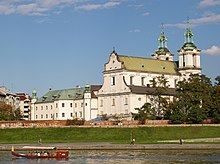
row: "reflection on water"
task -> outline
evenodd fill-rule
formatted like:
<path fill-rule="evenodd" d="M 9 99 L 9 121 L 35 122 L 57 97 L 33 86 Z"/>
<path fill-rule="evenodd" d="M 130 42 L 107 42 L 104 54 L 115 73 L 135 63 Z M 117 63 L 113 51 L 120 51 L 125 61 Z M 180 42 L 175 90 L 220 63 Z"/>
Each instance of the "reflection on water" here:
<path fill-rule="evenodd" d="M 190 150 L 171 150 L 173 151 L 165 150 L 147 150 L 143 151 L 143 150 L 139 151 L 135 150 L 127 151 L 95 151 L 89 150 L 91 151 L 70 151 L 70 156 L 68 160 L 64 160 L 46 159 L 32 159 L 16 158 L 12 156 L 9 151 L 0 151 L 0 164 L 15 164 L 13 163 L 20 164 L 34 164 L 38 163 L 53 164 L 61 163 L 62 164 L 68 164 L 72 163 L 83 164 L 95 164 L 99 163 L 106 164 L 116 163 L 125 164 L 133 163 L 137 164 L 150 163 L 220 163 L 220 151 Z"/>

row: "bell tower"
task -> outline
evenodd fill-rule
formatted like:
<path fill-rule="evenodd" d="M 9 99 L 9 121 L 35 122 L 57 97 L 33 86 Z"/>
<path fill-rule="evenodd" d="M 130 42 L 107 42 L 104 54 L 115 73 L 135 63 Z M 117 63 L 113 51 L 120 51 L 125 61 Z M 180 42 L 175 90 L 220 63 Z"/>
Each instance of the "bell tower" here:
<path fill-rule="evenodd" d="M 167 47 L 167 39 L 163 30 L 163 24 L 161 25 L 162 31 L 158 39 L 158 49 L 154 52 L 156 53 L 152 54 L 152 58 L 156 59 L 163 60 L 173 61 L 173 57 L 174 55 L 170 53 L 169 49 Z"/>
<path fill-rule="evenodd" d="M 187 24 L 186 31 L 184 34 L 184 43 L 182 47 L 178 50 L 179 60 L 179 71 L 182 75 L 187 77 L 191 74 L 199 74 L 201 73 L 200 60 L 200 54 L 201 50 L 197 48 L 195 44 L 194 43 L 193 38 L 193 34 L 190 29 L 189 20 L 187 20 Z"/>

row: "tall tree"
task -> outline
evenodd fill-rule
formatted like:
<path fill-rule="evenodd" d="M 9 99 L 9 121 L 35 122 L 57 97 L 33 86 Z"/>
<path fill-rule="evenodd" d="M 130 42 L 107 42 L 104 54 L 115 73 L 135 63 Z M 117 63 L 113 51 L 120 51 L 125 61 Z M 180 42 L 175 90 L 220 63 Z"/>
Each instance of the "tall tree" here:
<path fill-rule="evenodd" d="M 195 74 L 191 74 L 188 80 L 184 80 L 179 82 L 177 87 L 178 95 L 177 93 L 177 98 L 178 100 L 174 106 L 174 113 L 172 114 L 177 114 L 179 111 L 182 115 L 183 113 L 183 118 L 185 118 L 187 122 L 192 123 L 200 123 L 209 116 L 209 114 L 212 104 L 212 97 L 211 99 L 212 91 L 212 87 L 211 80 L 204 75 Z"/>
<path fill-rule="evenodd" d="M 156 113 L 156 117 L 159 118 L 164 118 L 165 113 L 168 105 L 168 101 L 166 96 L 164 96 L 167 91 L 168 87 L 169 87 L 168 82 L 168 81 L 163 75 L 152 79 L 153 80 L 150 80 L 152 86 L 155 90 L 154 91 L 153 96 L 151 100 L 153 105 L 153 107 Z"/>
<path fill-rule="evenodd" d="M 213 120 L 214 123 L 220 123 L 220 75 L 215 78 L 216 82 L 215 81 L 215 86 L 213 86 L 213 91 L 212 96 L 213 104 L 212 108 L 210 112 L 210 116 Z"/>

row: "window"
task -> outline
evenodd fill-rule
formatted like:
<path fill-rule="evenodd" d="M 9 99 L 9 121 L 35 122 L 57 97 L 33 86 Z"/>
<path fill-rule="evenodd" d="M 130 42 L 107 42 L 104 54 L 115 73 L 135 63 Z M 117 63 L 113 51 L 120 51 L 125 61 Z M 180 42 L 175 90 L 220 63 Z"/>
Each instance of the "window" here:
<path fill-rule="evenodd" d="M 56 113 L 56 118 L 58 118 L 58 113 Z"/>
<path fill-rule="evenodd" d="M 43 106 L 41 106 L 41 110 L 43 110 Z"/>
<path fill-rule="evenodd" d="M 113 76 L 112 79 L 111 84 L 114 85 L 115 85 L 115 76 Z"/>
<path fill-rule="evenodd" d="M 62 117 L 65 117 L 65 113 L 62 113 Z"/>
<path fill-rule="evenodd" d="M 176 89 L 177 85 L 177 79 L 175 79 L 174 82 L 174 86 Z"/>
<path fill-rule="evenodd" d="M 70 117 L 73 117 L 73 113 L 70 113 Z"/>
<path fill-rule="evenodd" d="M 87 106 L 87 103 L 85 103 L 85 106 Z"/>
<path fill-rule="evenodd" d="M 36 106 L 35 110 L 36 108 L 36 112 L 38 108 Z"/>
<path fill-rule="evenodd" d="M 70 103 L 70 107 L 72 107 L 72 103 Z"/>
<path fill-rule="evenodd" d="M 46 110 L 48 110 L 48 106 L 46 106 Z"/>
<path fill-rule="evenodd" d="M 185 55 L 183 53 L 183 67 L 186 66 L 185 61 Z"/>
<path fill-rule="evenodd" d="M 48 118 L 48 114 L 46 114 L 46 118 Z"/>
<path fill-rule="evenodd" d="M 100 103 L 100 107 L 103 107 L 103 100 L 101 100 Z"/>
<path fill-rule="evenodd" d="M 75 103 L 75 108 L 77 108 L 77 103 Z"/>
<path fill-rule="evenodd" d="M 123 105 L 128 105 L 128 98 L 126 96 L 125 100 L 125 104 Z"/>
<path fill-rule="evenodd" d="M 80 113 L 80 117 L 82 117 L 82 112 L 80 110 L 79 115 Z"/>
<path fill-rule="evenodd" d="M 130 77 L 130 85 L 133 85 L 133 78 L 135 77 L 131 76 Z"/>
<path fill-rule="evenodd" d="M 77 112 L 75 112 L 75 117 L 77 117 Z"/>
<path fill-rule="evenodd" d="M 41 118 L 43 118 L 43 114 L 41 114 Z"/>
<path fill-rule="evenodd" d="M 36 118 L 37 120 L 38 116 L 37 114 L 35 118 Z"/>
<path fill-rule="evenodd" d="M 62 107 L 65 107 L 65 103 L 62 103 Z"/>
<path fill-rule="evenodd" d="M 58 108 L 58 103 L 56 103 L 56 108 Z"/>
<path fill-rule="evenodd" d="M 51 110 L 53 108 L 51 104 Z"/>
<path fill-rule="evenodd" d="M 141 77 L 141 84 L 143 87 L 145 79 L 144 77 Z"/>
<path fill-rule="evenodd" d="M 115 99 L 112 99 L 112 106 L 115 106 Z"/>
<path fill-rule="evenodd" d="M 53 114 L 51 114 L 51 118 L 53 118 Z"/>

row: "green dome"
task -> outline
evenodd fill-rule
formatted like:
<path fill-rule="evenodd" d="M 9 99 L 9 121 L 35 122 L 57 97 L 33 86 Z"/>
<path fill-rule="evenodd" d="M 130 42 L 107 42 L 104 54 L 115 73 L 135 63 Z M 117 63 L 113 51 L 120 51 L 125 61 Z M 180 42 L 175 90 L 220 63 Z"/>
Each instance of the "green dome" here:
<path fill-rule="evenodd" d="M 197 48 L 194 43 L 190 42 L 185 43 L 182 47 L 182 49 L 186 50 L 190 50 L 197 49 Z"/>
<path fill-rule="evenodd" d="M 158 48 L 158 50 L 156 52 L 156 54 L 160 55 L 164 55 L 168 53 L 169 53 L 171 52 L 167 49 L 169 48 L 163 47 L 162 47 Z"/>

